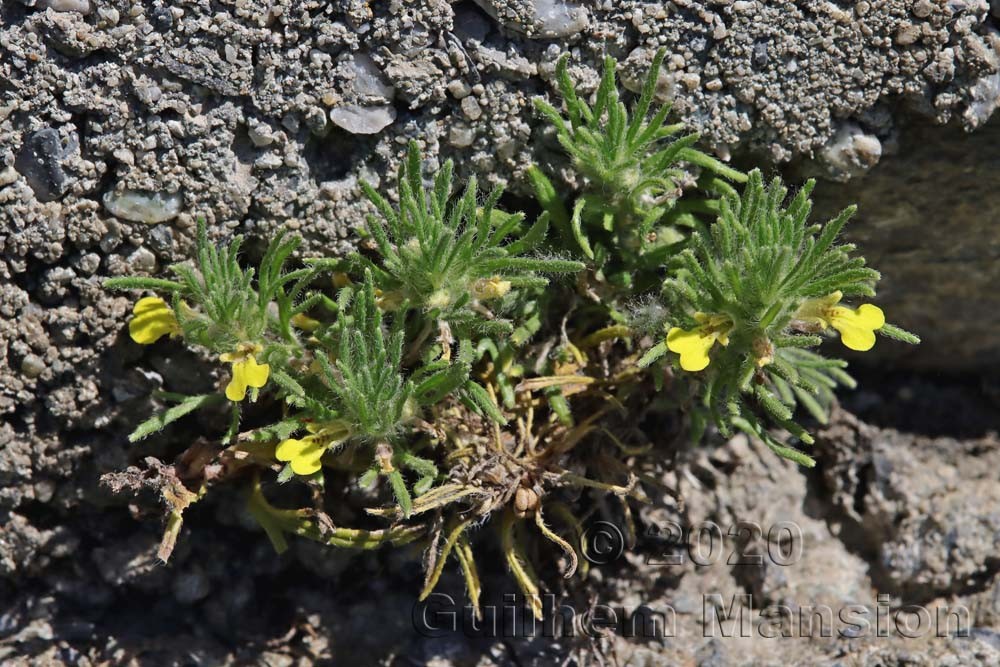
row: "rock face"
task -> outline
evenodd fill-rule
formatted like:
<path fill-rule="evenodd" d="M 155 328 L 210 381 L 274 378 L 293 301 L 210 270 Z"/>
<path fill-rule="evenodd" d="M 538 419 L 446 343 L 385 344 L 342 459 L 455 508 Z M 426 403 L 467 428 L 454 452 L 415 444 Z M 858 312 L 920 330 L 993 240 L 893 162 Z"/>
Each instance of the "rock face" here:
<path fill-rule="evenodd" d="M 843 185 L 827 184 L 817 188 L 819 214 L 830 215 L 840 207 L 856 202 L 860 210 L 854 222 L 847 227 L 847 237 L 861 247 L 871 264 L 884 272 L 877 299 L 891 320 L 920 333 L 924 343 L 914 348 L 880 343 L 872 360 L 891 359 L 900 365 L 953 372 L 985 373 L 1000 367 L 1000 340 L 995 332 L 1000 320 L 1000 224 L 1000 122 L 993 120 L 974 133 L 922 124 L 910 126 L 900 133 L 894 155 L 886 157 L 864 177 Z"/>
<path fill-rule="evenodd" d="M 718 156 L 854 181 L 818 188 L 826 210 L 859 199 L 862 213 L 850 232 L 887 277 L 881 297 L 890 318 L 921 333 L 926 341 L 899 364 L 976 371 L 1000 364 L 1000 345 L 991 333 L 997 315 L 997 122 L 997 2 L 910 0 L 774 3 L 751 0 L 576 2 L 556 0 L 403 1 L 17 0 L 0 3 L 0 601 L 0 663 L 20 665 L 140 660 L 145 664 L 182 663 L 189 644 L 206 664 L 255 658 L 291 627 L 300 633 L 265 660 L 288 665 L 296 653 L 320 658 L 352 649 L 361 665 L 402 646 L 416 663 L 450 655 L 456 664 L 476 664 L 483 648 L 495 662 L 513 661 L 507 643 L 434 642 L 405 633 L 417 580 L 372 573 L 417 567 L 412 554 L 350 564 L 303 549 L 288 560 L 275 559 L 259 535 L 241 528 L 239 510 L 221 499 L 198 509 L 190 523 L 214 536 L 178 551 L 170 571 L 149 562 L 157 527 L 97 486 L 99 475 L 169 451 L 167 438 L 126 449 L 124 434 L 150 410 L 152 391 L 208 391 L 217 381 L 193 355 L 168 345 L 145 353 L 122 336 L 131 301 L 99 287 L 106 276 L 159 272 L 189 254 L 197 216 L 219 242 L 237 230 L 262 239 L 284 225 L 304 235 L 306 253 L 336 254 L 353 247 L 352 232 L 367 212 L 358 183 L 390 180 L 408 140 L 421 143 L 430 169 L 454 156 L 462 173 L 524 193 L 523 169 L 534 160 L 556 167 L 565 159 L 529 105 L 533 95 L 553 95 L 554 62 L 566 50 L 573 54 L 572 75 L 593 91 L 604 54 L 620 58 L 626 83 L 637 81 L 659 46 L 669 50 L 659 93 Z M 892 475 L 878 479 L 887 496 L 871 498 L 872 522 L 905 517 L 881 557 L 901 574 L 884 580 L 903 596 L 915 588 L 952 596 L 958 581 L 974 580 L 984 639 L 955 648 L 961 664 L 996 664 L 988 642 L 1000 616 L 995 569 L 976 569 L 995 523 L 984 514 L 962 524 L 962 569 L 949 573 L 942 530 L 919 523 Z M 754 589 L 775 599 L 813 592 L 839 599 L 865 595 L 867 560 L 849 552 L 815 519 L 806 523 L 819 563 L 836 563 L 844 575 L 821 592 L 826 565 L 782 579 L 775 571 L 718 574 L 727 590 Z M 753 488 L 765 472 L 708 461 L 698 473 L 715 484 Z M 739 650 L 703 640 L 683 648 L 690 659 L 719 664 L 739 658 Z M 774 503 L 802 506 L 806 479 L 795 477 L 789 489 L 767 487 Z M 395 636 L 390 649 L 362 623 L 368 613 L 390 619 Z M 700 502 L 729 516 L 741 498 L 708 489 Z M 927 483 L 946 494 L 952 514 L 971 501 L 941 478 Z M 365 584 L 332 602 L 315 581 Z M 861 662 L 893 662 L 898 649 L 865 645 Z M 523 643 L 516 646 L 519 665 L 552 659 Z M 668 594 L 699 591 L 697 571 Z M 939 446 L 919 460 L 929 467 L 946 462 Z M 939 641 L 925 651 L 931 664 L 950 647 Z M 230 646 L 249 645 L 241 656 L 205 634 L 205 627 Z M 870 459 L 905 466 L 895 451 Z M 648 665 L 664 661 L 662 651 L 637 656 Z M 973 469 L 953 473 L 985 485 Z M 364 637 L 355 647 L 329 638 Z M 657 587 L 657 573 L 636 578 Z"/>
<path fill-rule="evenodd" d="M 823 480 L 840 517 L 831 516 L 872 560 L 872 575 L 882 590 L 918 603 L 973 588 L 1000 572 L 1000 563 L 995 556 L 996 545 L 1000 542 L 1000 492 L 993 473 L 1000 461 L 1000 444 L 994 432 L 985 437 L 962 442 L 947 438 L 913 440 L 895 431 L 875 429 L 844 413 L 838 414 L 830 427 L 819 433 L 818 445 L 824 456 Z M 981 507 L 981 511 L 968 511 L 972 506 Z"/>

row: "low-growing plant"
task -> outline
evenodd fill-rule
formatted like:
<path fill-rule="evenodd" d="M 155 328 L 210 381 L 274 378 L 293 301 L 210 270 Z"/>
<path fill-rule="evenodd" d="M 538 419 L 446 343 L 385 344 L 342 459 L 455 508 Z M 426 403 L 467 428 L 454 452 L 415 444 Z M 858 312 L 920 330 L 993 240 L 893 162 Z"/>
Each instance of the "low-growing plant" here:
<path fill-rule="evenodd" d="M 814 461 L 798 447 L 812 441 L 795 416 L 798 406 L 822 423 L 837 385 L 854 386 L 843 361 L 826 358 L 818 346 L 832 329 L 855 351 L 872 348 L 876 333 L 911 343 L 917 338 L 893 325 L 871 303 L 849 308 L 841 299 L 872 298 L 879 275 L 837 237 L 853 208 L 824 225 L 809 224 L 811 181 L 792 198 L 777 179 L 766 188 L 758 170 L 744 175 L 693 149 L 695 138 L 666 123 L 666 107 L 651 114 L 660 53 L 630 114 L 620 99 L 610 59 L 592 106 L 573 87 L 563 58 L 557 76 L 569 119 L 544 102 L 539 102 L 585 186 L 571 207 L 536 167 L 530 171 L 543 214 L 527 226 L 524 214 L 500 211 L 500 189 L 481 197 L 474 179 L 456 193 L 450 161 L 427 184 L 417 144 L 410 145 L 397 177 L 396 205 L 368 184 L 363 188 L 376 213 L 367 220 L 371 248 L 348 258 L 294 258 L 299 240 L 280 234 L 269 244 L 256 268 L 248 268 L 239 237 L 217 249 L 201 224 L 195 261 L 171 266 L 174 279 L 127 277 L 109 279 L 107 287 L 155 293 L 137 299 L 129 326 L 131 339 L 146 346 L 170 336 L 201 352 L 222 378 L 217 392 L 193 396 L 161 392 L 156 399 L 173 405 L 139 425 L 129 439 L 149 437 L 200 408 L 229 405 L 229 423 L 215 439 L 197 438 L 171 466 L 156 463 L 155 477 L 111 476 L 115 487 L 156 485 L 168 507 L 161 559 L 169 558 L 188 507 L 225 481 L 247 489 L 247 507 L 280 553 L 293 535 L 348 549 L 421 543 L 426 575 L 420 597 L 430 595 L 451 560 L 458 564 L 474 607 L 479 605 L 478 545 L 491 535 L 535 614 L 541 616 L 542 553 L 555 553 L 566 578 L 587 566 L 582 524 L 592 512 L 617 513 L 634 539 L 632 507 L 669 464 L 685 430 L 697 441 L 713 426 L 722 435 L 744 430 L 779 454 L 809 466 Z M 344 506 L 346 489 L 370 488 L 364 508 Z M 280 508 L 295 497 L 284 484 L 311 490 L 307 507 Z M 689 168 L 702 172 L 689 192 L 678 187 Z M 535 541 L 556 547 L 540 553 Z M 549 221 L 563 233 L 549 234 Z"/>
<path fill-rule="evenodd" d="M 564 115 L 543 98 L 534 98 L 535 106 L 551 123 L 559 144 L 568 154 L 575 172 L 583 178 L 583 187 L 572 205 L 564 201 L 551 181 L 537 166 L 527 171 L 540 205 L 555 219 L 569 246 L 591 263 L 597 282 L 609 282 L 615 291 L 648 289 L 666 258 L 682 243 L 697 214 L 717 212 L 719 195 L 735 193 L 732 183 L 745 182 L 746 176 L 694 147 L 699 137 L 696 133 L 683 134 L 683 123 L 667 124 L 670 105 L 661 105 L 653 112 L 661 65 L 666 52 L 663 48 L 656 53 L 631 115 L 619 94 L 616 78 L 617 65 L 613 58 L 607 57 L 592 108 L 577 92 L 568 72 L 569 55 L 558 60 L 555 77 L 566 110 Z M 692 170 L 701 171 L 694 188 L 686 193 L 681 184 L 690 179 Z"/>
<path fill-rule="evenodd" d="M 761 439 L 777 453 L 811 466 L 814 459 L 777 441 L 759 420 L 762 414 L 807 445 L 813 440 L 792 417 L 799 402 L 818 420 L 825 421 L 824 403 L 829 403 L 831 390 L 838 384 L 854 387 L 854 380 L 843 370 L 846 364 L 807 350 L 821 345 L 823 332 L 834 328 L 847 348 L 865 352 L 874 346 L 876 333 L 915 344 L 916 337 L 886 322 L 882 309 L 867 303 L 853 309 L 840 303 L 843 297 L 872 297 L 880 274 L 853 255 L 854 245 L 836 243 L 838 234 L 855 210 L 852 206 L 824 225 L 808 224 L 814 181 L 808 181 L 785 207 L 787 190 L 777 178 L 765 188 L 759 171 L 752 172 L 741 197 L 724 196 L 717 221 L 693 234 L 688 247 L 671 259 L 670 272 L 661 292 L 668 308 L 670 324 L 665 338 L 646 353 L 639 363 L 643 367 L 673 351 L 681 370 L 698 374 L 696 434 L 700 434 L 706 416 L 726 435 L 735 427 Z"/>

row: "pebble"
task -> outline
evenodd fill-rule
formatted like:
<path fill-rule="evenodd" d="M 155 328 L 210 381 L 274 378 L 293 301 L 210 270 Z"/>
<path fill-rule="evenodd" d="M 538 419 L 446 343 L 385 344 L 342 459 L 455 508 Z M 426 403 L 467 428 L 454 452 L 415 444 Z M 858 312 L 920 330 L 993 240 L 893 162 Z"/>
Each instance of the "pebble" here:
<path fill-rule="evenodd" d="M 143 81 L 135 84 L 134 88 L 136 95 L 142 103 L 148 106 L 153 105 L 162 98 L 162 91 L 157 85 Z"/>
<path fill-rule="evenodd" d="M 270 145 L 275 139 L 270 127 L 266 124 L 262 123 L 254 123 L 249 125 L 248 130 L 248 135 L 252 143 L 258 148 Z"/>
<path fill-rule="evenodd" d="M 85 15 L 91 13 L 92 9 L 90 0 L 42 0 L 40 6 L 52 9 L 57 12 L 76 12 Z"/>
<path fill-rule="evenodd" d="M 473 88 L 466 82 L 459 79 L 453 79 L 447 86 L 449 93 L 456 99 L 463 99 L 471 94 Z"/>
<path fill-rule="evenodd" d="M 929 16 L 933 10 L 933 4 L 928 0 L 918 0 L 913 6 L 912 10 L 913 14 L 919 18 L 925 18 Z"/>
<path fill-rule="evenodd" d="M 133 272 L 138 273 L 155 273 L 157 263 L 155 255 L 147 248 L 140 246 L 128 256 L 127 260 L 129 265 Z"/>
<path fill-rule="evenodd" d="M 315 134 L 322 134 L 326 128 L 327 124 L 327 117 L 324 108 L 314 106 L 307 109 L 304 115 L 304 120 L 307 127 Z"/>
<path fill-rule="evenodd" d="M 901 45 L 909 45 L 915 43 L 920 36 L 921 30 L 919 26 L 910 24 L 900 28 L 896 34 L 895 41 Z"/>
<path fill-rule="evenodd" d="M 175 598 L 182 604 L 191 604 L 205 598 L 211 591 L 211 584 L 208 577 L 200 567 L 197 567 L 189 571 L 178 574 L 173 580 L 172 587 Z"/>
<path fill-rule="evenodd" d="M 101 259 L 99 254 L 91 252 L 81 256 L 74 264 L 79 271 L 85 275 L 92 275 L 97 271 L 100 266 Z"/>
<path fill-rule="evenodd" d="M 503 22 L 505 27 L 527 33 L 530 38 L 541 39 L 563 38 L 574 35 L 588 28 L 590 22 L 588 12 L 578 4 L 559 0 L 531 0 L 524 3 L 533 9 L 528 25 L 506 21 Z M 474 0 L 494 18 L 499 20 L 498 5 L 505 4 L 502 0 Z"/>
<path fill-rule="evenodd" d="M 120 14 L 117 9 L 110 7 L 100 7 L 98 10 L 98 15 L 105 21 L 108 26 L 117 26 L 120 20 Z"/>
<path fill-rule="evenodd" d="M 463 112 L 468 119 L 473 121 L 479 119 L 482 115 L 482 110 L 477 100 L 473 97 L 467 97 L 461 100 L 461 107 Z"/>
<path fill-rule="evenodd" d="M 534 26 L 537 37 L 550 38 L 568 37 L 584 30 L 589 26 L 589 18 L 585 9 L 574 3 L 564 2 L 560 0 L 534 0 Z"/>
<path fill-rule="evenodd" d="M 18 179 L 18 172 L 12 167 L 8 167 L 0 171 L 0 188 L 4 187 L 13 183 Z"/>
<path fill-rule="evenodd" d="M 36 378 L 44 372 L 46 366 L 43 360 L 38 356 L 34 354 L 27 354 L 22 360 L 20 368 L 22 374 L 29 378 Z"/>
<path fill-rule="evenodd" d="M 700 85 L 700 76 L 695 73 L 683 73 L 676 78 L 690 91 L 696 90 Z"/>
<path fill-rule="evenodd" d="M 157 226 L 152 229 L 147 237 L 152 250 L 158 253 L 168 253 L 171 249 L 173 245 L 173 230 L 168 226 Z"/>
<path fill-rule="evenodd" d="M 993 73 L 979 79 L 972 88 L 968 107 L 963 117 L 970 128 L 978 128 L 989 119 L 1000 104 L 1000 73 Z"/>
<path fill-rule="evenodd" d="M 119 192 L 113 189 L 104 194 L 103 201 L 105 208 L 116 217 L 126 220 L 151 224 L 166 222 L 177 216 L 181 209 L 183 202 L 183 197 L 180 192 L 170 193 L 140 191 L 136 190 L 126 190 Z"/>
<path fill-rule="evenodd" d="M 764 40 L 755 42 L 753 46 L 752 61 L 755 66 L 759 68 L 764 66 L 769 62 L 768 45 L 768 41 Z"/>
<path fill-rule="evenodd" d="M 387 80 L 383 72 L 367 54 L 359 53 L 353 55 L 348 64 L 354 75 L 352 86 L 355 93 L 362 97 L 375 97 L 387 102 L 392 101 L 395 95 L 395 89 Z"/>
<path fill-rule="evenodd" d="M 394 107 L 389 105 L 384 105 L 365 107 L 358 105 L 346 105 L 330 110 L 330 119 L 337 126 L 353 134 L 377 134 L 394 122 L 396 117 L 396 111 Z"/>
<path fill-rule="evenodd" d="M 274 153 L 267 153 L 257 158 L 254 162 L 254 166 L 259 169 L 269 170 L 273 169 L 277 169 L 281 167 L 283 163 L 282 157 Z"/>
<path fill-rule="evenodd" d="M 450 129 L 449 134 L 449 143 L 455 147 L 464 148 L 472 145 L 475 138 L 475 132 L 468 125 L 462 124 L 457 124 Z"/>
<path fill-rule="evenodd" d="M 820 153 L 820 157 L 832 170 L 832 176 L 842 180 L 848 177 L 860 175 L 878 163 L 882 155 L 882 146 L 880 141 L 876 136 L 867 133 L 855 123 L 847 122 L 840 126 L 834 136 Z"/>
<path fill-rule="evenodd" d="M 24 175 L 39 201 L 45 202 L 58 200 L 68 191 L 74 181 L 63 169 L 62 160 L 69 156 L 72 148 L 63 145 L 59 132 L 53 128 L 48 127 L 36 131 L 27 136 L 15 162 L 15 168 Z"/>

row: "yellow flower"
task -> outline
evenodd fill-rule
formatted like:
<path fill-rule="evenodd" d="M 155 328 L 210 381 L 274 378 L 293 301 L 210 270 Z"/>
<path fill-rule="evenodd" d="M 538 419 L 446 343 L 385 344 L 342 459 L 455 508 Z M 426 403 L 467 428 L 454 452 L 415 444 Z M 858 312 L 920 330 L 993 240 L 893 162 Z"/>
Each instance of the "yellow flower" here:
<path fill-rule="evenodd" d="M 133 309 L 133 317 L 129 324 L 129 330 L 130 336 L 136 343 L 144 345 L 153 343 L 163 336 L 168 334 L 172 337 L 180 335 L 181 330 L 174 313 L 164 300 L 158 297 L 144 297 L 137 302 Z"/>
<path fill-rule="evenodd" d="M 404 294 L 398 290 L 392 290 L 384 293 L 381 289 L 375 288 L 376 306 L 384 312 L 391 312 L 397 310 L 404 300 Z"/>
<path fill-rule="evenodd" d="M 757 367 L 762 368 L 774 361 L 775 349 L 773 344 L 766 336 L 761 336 L 754 339 L 752 343 L 752 351 L 756 359 Z"/>
<path fill-rule="evenodd" d="M 226 395 L 229 400 L 239 402 L 245 398 L 248 387 L 259 388 L 264 386 L 269 376 L 270 364 L 258 364 L 254 355 L 260 353 L 263 348 L 259 345 L 251 343 L 241 343 L 235 353 L 225 353 L 220 356 L 220 361 L 232 363 L 232 377 L 226 388 Z"/>
<path fill-rule="evenodd" d="M 707 314 L 699 312 L 693 316 L 700 324 L 691 330 L 685 330 L 678 327 L 671 328 L 667 334 L 667 346 L 669 350 L 680 354 L 680 363 L 683 370 L 693 372 L 702 370 L 708 366 L 710 361 L 708 354 L 713 345 L 717 342 L 725 347 L 729 342 L 729 334 L 733 327 L 733 322 L 728 316 L 715 314 Z"/>
<path fill-rule="evenodd" d="M 320 322 L 317 320 L 308 316 L 303 313 L 298 313 L 290 318 L 290 323 L 294 326 L 306 332 L 312 332 L 319 328 Z"/>
<path fill-rule="evenodd" d="M 511 288 L 511 281 L 502 280 L 499 276 L 494 276 L 490 278 L 477 279 L 473 284 L 471 290 L 474 297 L 480 300 L 487 300 L 499 298 L 507 294 Z"/>
<path fill-rule="evenodd" d="M 298 475 L 307 476 L 320 470 L 322 456 L 331 446 L 341 443 L 350 435 L 350 430 L 347 424 L 341 421 L 336 421 L 325 424 L 308 423 L 305 429 L 311 434 L 299 439 L 290 438 L 284 440 L 276 447 L 275 456 L 280 461 L 289 462 L 294 473 Z"/>
<path fill-rule="evenodd" d="M 875 332 L 885 324 L 884 312 L 878 307 L 870 304 L 864 304 L 855 309 L 846 306 L 838 305 L 843 296 L 840 290 L 824 297 L 809 299 L 802 304 L 795 315 L 795 319 L 817 326 L 822 330 L 831 325 L 840 332 L 842 342 L 850 349 L 858 351 L 869 351 L 875 344 Z"/>

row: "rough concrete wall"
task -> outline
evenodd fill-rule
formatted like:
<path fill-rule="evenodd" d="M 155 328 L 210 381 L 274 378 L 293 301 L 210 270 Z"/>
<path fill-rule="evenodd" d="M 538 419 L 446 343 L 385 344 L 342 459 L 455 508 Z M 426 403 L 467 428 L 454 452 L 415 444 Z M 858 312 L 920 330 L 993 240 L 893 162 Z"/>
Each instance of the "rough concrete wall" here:
<path fill-rule="evenodd" d="M 214 383 L 192 355 L 169 347 L 145 354 L 121 337 L 130 301 L 99 289 L 102 277 L 131 273 L 157 274 L 189 251 L 195 215 L 204 215 L 217 239 L 239 230 L 262 238 L 284 224 L 305 235 L 308 253 L 335 253 L 351 246 L 351 230 L 362 219 L 357 180 L 386 181 L 410 137 L 423 143 L 430 166 L 454 156 L 464 171 L 523 192 L 520 171 L 533 160 L 558 168 L 563 158 L 529 107 L 532 95 L 551 95 L 554 61 L 564 50 L 574 53 L 573 76 L 596 88 L 599 59 L 607 52 L 625 61 L 625 78 L 634 84 L 660 45 L 670 51 L 660 91 L 714 152 L 746 164 L 759 161 L 836 178 L 861 175 L 888 153 L 899 155 L 829 196 L 830 206 L 861 196 L 864 214 L 857 233 L 885 273 L 893 318 L 925 334 L 931 344 L 912 363 L 933 364 L 948 350 L 951 368 L 970 369 L 1000 353 L 989 328 L 997 308 L 976 310 L 996 266 L 989 170 L 967 174 L 961 164 L 994 165 L 995 126 L 967 137 L 931 126 L 906 141 L 913 117 L 970 130 L 984 125 L 998 102 L 996 7 L 983 0 L 904 0 L 768 2 L 737 0 L 654 2 L 466 1 L 258 0 L 5 0 L 0 7 L 0 516 L 0 594 L 23 578 L 63 588 L 70 603 L 100 592 L 176 586 L 181 599 L 202 600 L 182 583 L 143 579 L 151 532 L 129 529 L 126 511 L 95 486 L 99 473 L 123 468 L 131 458 L 167 451 L 163 440 L 125 451 L 123 433 L 149 410 L 149 393 L 156 388 L 188 391 Z M 72 563 L 102 564 L 115 553 L 130 580 L 110 566 L 92 590 Z M 233 588 L 215 606 L 254 599 Z M 949 285 L 927 299 L 918 285 Z M 226 609 L 211 611 L 223 628 Z M 976 339 L 969 348 L 948 343 Z"/>
<path fill-rule="evenodd" d="M 204 215 L 218 236 L 237 228 L 263 237 L 282 224 L 302 231 L 312 252 L 341 252 L 365 210 L 358 193 L 357 178 L 379 182 L 394 170 L 402 145 L 411 137 L 423 142 L 431 165 L 455 156 L 464 170 L 523 191 L 520 171 L 534 159 L 557 167 L 562 158 L 529 106 L 532 95 L 550 94 L 554 60 L 567 48 L 575 54 L 573 75 L 594 87 L 600 57 L 607 52 L 626 61 L 626 81 L 636 79 L 660 45 L 670 52 L 661 92 L 714 152 L 779 163 L 802 162 L 801 169 L 839 177 L 861 173 L 898 145 L 896 119 L 907 113 L 977 128 L 992 113 L 998 99 L 997 34 L 986 2 L 767 2 L 734 1 L 654 3 L 468 2 L 130 2 L 123 0 L 41 0 L 3 3 L 0 53 L 0 313 L 10 319 L 2 336 L 0 411 L 31 410 L 43 394 L 57 420 L 90 411 L 92 425 L 99 422 L 96 359 L 118 333 L 126 303 L 96 289 L 100 276 L 157 271 L 186 254 L 195 215 Z M 935 322 L 926 300 L 905 294 L 902 324 L 922 328 Z M 922 220 L 942 215 L 933 208 L 920 210 Z M 974 365 L 979 356 L 964 355 L 959 364 Z M 895 266 L 879 264 L 891 277 Z M 964 204 L 973 212 L 982 200 Z"/>

